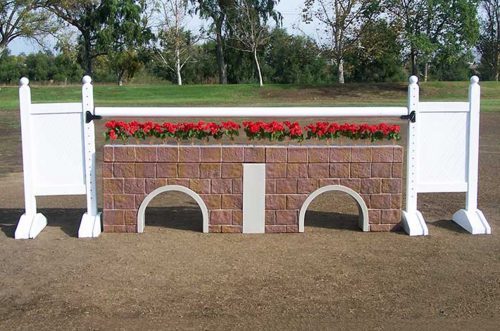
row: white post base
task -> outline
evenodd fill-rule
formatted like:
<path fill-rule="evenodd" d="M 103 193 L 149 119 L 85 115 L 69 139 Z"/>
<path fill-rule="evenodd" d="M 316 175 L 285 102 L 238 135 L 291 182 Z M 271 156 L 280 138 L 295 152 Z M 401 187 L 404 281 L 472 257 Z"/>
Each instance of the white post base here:
<path fill-rule="evenodd" d="M 20 219 L 16 228 L 15 235 L 15 239 L 33 239 L 45 228 L 47 224 L 47 219 L 42 213 L 38 213 L 31 217 L 25 214 L 22 215 Z"/>
<path fill-rule="evenodd" d="M 411 236 L 425 236 L 429 234 L 427 226 L 423 217 L 421 213 L 417 211 L 413 213 L 409 213 L 403 210 L 402 215 L 402 224 L 405 232 Z"/>
<path fill-rule="evenodd" d="M 466 209 L 462 209 L 458 211 L 453 215 L 453 221 L 472 234 L 491 234 L 491 228 L 481 211 L 477 209 L 472 211 L 464 210 Z"/>
<path fill-rule="evenodd" d="M 99 213 L 95 216 L 91 216 L 86 213 L 82 216 L 81 223 L 79 228 L 78 235 L 79 238 L 94 238 L 99 236 L 101 232 L 101 213 Z"/>

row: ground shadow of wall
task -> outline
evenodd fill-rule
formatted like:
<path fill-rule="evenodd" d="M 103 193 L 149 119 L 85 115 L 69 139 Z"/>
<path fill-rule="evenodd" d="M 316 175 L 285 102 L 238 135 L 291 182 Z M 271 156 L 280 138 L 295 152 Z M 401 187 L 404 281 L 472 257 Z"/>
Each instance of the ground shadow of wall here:
<path fill-rule="evenodd" d="M 173 207 L 150 207 L 146 208 L 145 218 L 146 232 L 148 226 L 162 227 L 179 230 L 199 232 L 203 232 L 203 217 L 199 207 L 183 207 L 175 206 Z"/>
<path fill-rule="evenodd" d="M 307 231 L 307 227 L 321 228 L 342 230 L 349 231 L 363 231 L 359 227 L 358 223 L 359 217 L 358 215 L 329 212 L 307 211 L 305 217 L 305 221 L 306 233 Z"/>
<path fill-rule="evenodd" d="M 86 211 L 86 209 L 70 208 L 66 208 L 62 209 L 58 208 L 52 208 L 50 209 L 39 209 L 38 212 L 46 216 L 47 220 L 47 227 L 58 227 L 66 234 L 71 237 L 77 237 L 82 216 Z M 14 238 L 15 230 L 20 217 L 24 213 L 24 209 L 0 209 L 0 229 L 8 238 Z"/>

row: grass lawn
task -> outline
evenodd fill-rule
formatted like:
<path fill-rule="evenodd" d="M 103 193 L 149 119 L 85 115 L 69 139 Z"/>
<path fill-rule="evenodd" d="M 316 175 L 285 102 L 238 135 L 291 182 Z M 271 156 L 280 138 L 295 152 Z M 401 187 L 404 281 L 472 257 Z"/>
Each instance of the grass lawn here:
<path fill-rule="evenodd" d="M 105 106 L 216 106 L 230 106 L 234 105 L 259 106 L 343 106 L 406 105 L 407 85 L 404 83 L 390 83 L 366 84 L 354 83 L 345 85 L 313 86 L 281 85 L 267 85 L 261 89 L 255 85 L 240 84 L 223 86 L 219 85 L 188 85 L 179 87 L 174 85 L 135 85 L 118 87 L 113 85 L 95 85 L 95 95 L 96 105 Z M 421 84 L 421 101 L 458 101 L 467 99 L 468 82 L 430 82 Z M 79 102 L 81 93 L 80 86 L 76 85 L 64 87 L 60 86 L 38 86 L 32 85 L 32 97 L 34 102 Z M 482 82 L 482 111 L 500 111 L 500 85 L 496 82 Z M 0 111 L 10 111 L 18 109 L 18 87 L 1 87 L 0 92 Z"/>

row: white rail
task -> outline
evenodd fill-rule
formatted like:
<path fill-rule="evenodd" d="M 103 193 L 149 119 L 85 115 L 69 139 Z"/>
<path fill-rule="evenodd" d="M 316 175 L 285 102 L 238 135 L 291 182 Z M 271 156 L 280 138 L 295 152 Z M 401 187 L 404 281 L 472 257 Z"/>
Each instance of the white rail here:
<path fill-rule="evenodd" d="M 95 115 L 106 117 L 156 117 L 177 118 L 181 117 L 186 118 L 201 117 L 238 117 L 242 118 L 249 117 L 276 118 L 331 117 L 397 117 L 409 114 L 407 107 L 209 107 L 108 107 L 95 107 Z"/>

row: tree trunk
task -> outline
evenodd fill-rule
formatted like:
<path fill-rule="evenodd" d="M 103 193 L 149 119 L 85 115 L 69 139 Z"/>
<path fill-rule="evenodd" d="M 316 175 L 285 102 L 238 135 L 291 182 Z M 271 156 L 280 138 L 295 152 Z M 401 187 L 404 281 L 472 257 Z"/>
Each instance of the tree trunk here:
<path fill-rule="evenodd" d="M 119 72 L 118 74 L 117 72 L 117 82 L 118 86 L 123 86 L 123 72 Z"/>
<path fill-rule="evenodd" d="M 338 81 L 340 84 L 344 84 L 345 83 L 344 72 L 344 61 L 341 57 L 337 62 L 338 62 Z"/>
<path fill-rule="evenodd" d="M 427 82 L 428 80 L 429 63 L 429 62 L 426 61 L 425 65 L 424 74 L 424 82 Z"/>
<path fill-rule="evenodd" d="M 176 50 L 176 66 L 177 82 L 179 86 L 182 86 L 182 79 L 181 71 L 182 67 L 181 66 L 180 51 L 178 47 Z"/>
<path fill-rule="evenodd" d="M 263 84 L 263 80 L 260 66 L 257 54 L 257 49 L 254 49 L 254 58 L 256 65 L 258 73 L 259 79 L 259 84 L 261 87 L 265 84 Z"/>
<path fill-rule="evenodd" d="M 416 61 L 417 61 L 416 49 L 412 48 L 411 51 L 410 55 L 411 65 L 411 69 L 412 75 L 417 76 L 418 74 L 418 69 Z"/>
<path fill-rule="evenodd" d="M 84 45 L 82 62 L 84 71 L 86 75 L 92 76 L 93 68 L 92 58 L 91 53 L 91 48 L 92 48 L 91 44 L 90 35 L 86 33 L 85 34 L 81 33 L 84 39 Z"/>
<path fill-rule="evenodd" d="M 224 42 L 222 34 L 222 28 L 224 17 L 225 16 L 221 14 L 221 15 L 216 21 L 216 53 L 219 75 L 219 84 L 227 84 L 227 65 L 224 58 Z"/>

